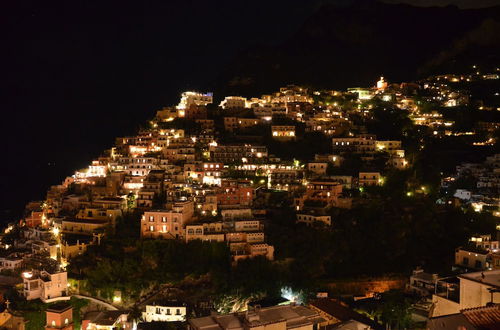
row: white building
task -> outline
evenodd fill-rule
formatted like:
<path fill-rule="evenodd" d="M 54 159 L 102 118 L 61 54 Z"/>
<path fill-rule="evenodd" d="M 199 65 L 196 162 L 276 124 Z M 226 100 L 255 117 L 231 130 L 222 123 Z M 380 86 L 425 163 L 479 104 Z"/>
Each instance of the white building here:
<path fill-rule="evenodd" d="M 182 322 L 186 320 L 187 310 L 186 306 L 182 304 L 175 302 L 159 302 L 161 303 L 150 305 L 146 305 L 146 311 L 142 315 L 145 322 Z"/>
<path fill-rule="evenodd" d="M 434 317 L 458 313 L 462 310 L 470 308 L 484 307 L 489 303 L 500 304 L 500 270 L 493 270 L 489 271 L 484 271 L 462 274 L 457 277 L 455 282 L 451 279 L 445 283 L 445 285 L 439 287 L 439 282 L 445 282 L 441 280 L 439 281 L 432 299 L 433 305 L 431 310 L 430 317 Z"/>
<path fill-rule="evenodd" d="M 180 102 L 177 106 L 177 110 L 184 110 L 188 108 L 192 105 L 200 105 L 205 106 L 203 105 L 211 104 L 213 101 L 213 93 L 207 93 L 189 92 L 190 91 L 182 93 Z M 180 111 L 179 112 L 179 117 L 183 117 L 185 115 Z"/>
<path fill-rule="evenodd" d="M 70 296 L 67 296 L 67 272 L 58 272 L 51 274 L 46 271 L 41 271 L 39 272 L 25 272 L 22 274 L 24 286 L 23 294 L 26 300 L 40 299 L 44 302 L 50 302 L 56 298 L 65 297 L 69 300 Z"/>
<path fill-rule="evenodd" d="M 301 222 L 307 224 L 307 225 L 311 225 L 316 222 L 321 222 L 327 225 L 331 225 L 331 216 L 325 215 L 314 215 L 310 214 L 298 213 L 296 216 L 297 220 L 296 221 L 297 223 Z"/>
<path fill-rule="evenodd" d="M 471 192 L 467 190 L 463 189 L 456 189 L 455 194 L 454 192 L 454 197 L 456 197 L 462 200 L 470 200 L 471 196 Z"/>

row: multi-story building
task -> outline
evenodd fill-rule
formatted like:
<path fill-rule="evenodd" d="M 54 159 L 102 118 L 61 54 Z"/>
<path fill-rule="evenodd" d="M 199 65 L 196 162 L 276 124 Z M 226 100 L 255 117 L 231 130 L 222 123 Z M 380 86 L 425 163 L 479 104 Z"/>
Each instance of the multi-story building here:
<path fill-rule="evenodd" d="M 321 132 L 327 136 L 339 136 L 348 132 L 353 123 L 346 119 L 348 118 L 335 118 L 322 116 L 311 118 L 306 121 L 306 131 L 314 131 Z"/>
<path fill-rule="evenodd" d="M 188 109 L 191 105 L 204 106 L 213 103 L 213 94 L 211 93 L 186 92 L 182 93 L 180 102 L 177 106 L 177 109 L 181 111 L 179 111 L 179 117 L 184 117 L 185 113 L 182 110 Z"/>
<path fill-rule="evenodd" d="M 332 138 L 333 152 L 336 153 L 362 153 L 367 154 L 374 153 L 376 150 L 376 139 L 372 136 L 360 136 L 358 137 L 334 138 Z"/>
<path fill-rule="evenodd" d="M 250 258 L 258 256 L 264 256 L 271 260 L 274 258 L 274 247 L 265 243 L 265 236 L 263 230 L 263 226 L 259 220 L 251 219 L 245 220 L 224 220 L 224 222 L 215 222 L 187 225 L 185 237 L 187 242 L 194 240 L 199 240 L 217 242 L 226 242 L 229 246 L 233 259 L 236 262 L 241 259 Z M 231 210 L 223 210 L 226 211 L 233 211 Z"/>
<path fill-rule="evenodd" d="M 271 120 L 273 116 L 286 116 L 287 112 L 287 108 L 285 106 L 281 106 L 277 104 L 273 104 L 265 103 L 263 104 L 252 104 L 251 108 L 252 108 L 254 115 L 267 121 Z"/>
<path fill-rule="evenodd" d="M 184 110 L 184 116 L 185 118 L 190 120 L 203 119 L 207 119 L 207 109 L 205 105 L 200 105 L 192 104 Z"/>
<path fill-rule="evenodd" d="M 445 315 L 456 314 L 465 309 L 472 308 L 483 307 L 489 304 L 500 304 L 500 270 L 494 270 L 486 271 L 466 273 L 451 278 L 441 279 L 437 281 L 435 292 L 432 297 L 433 307 L 431 308 L 430 317 L 437 317 Z"/>
<path fill-rule="evenodd" d="M 70 296 L 67 296 L 67 272 L 58 272 L 50 273 L 44 270 L 42 271 L 25 272 L 22 274 L 24 286 L 23 294 L 27 301 L 28 300 L 40 299 L 44 302 L 51 302 L 56 298 L 65 297 L 69 300 Z"/>
<path fill-rule="evenodd" d="M 331 224 L 331 216 L 327 215 L 322 215 L 310 213 L 297 213 L 296 216 L 296 222 L 299 223 L 304 223 L 308 225 L 312 225 L 316 222 L 320 222 L 325 224 L 326 225 L 330 226 Z"/>
<path fill-rule="evenodd" d="M 175 202 L 170 210 L 160 210 L 148 211 L 144 213 L 141 219 L 141 237 L 148 238 L 154 238 L 175 239 L 182 238 L 184 233 L 184 226 L 191 221 L 194 213 L 194 203 L 191 201 L 186 201 L 182 202 Z"/>
<path fill-rule="evenodd" d="M 224 129 L 231 132 L 239 129 L 243 129 L 252 127 L 257 125 L 261 122 L 260 119 L 252 118 L 227 117 L 224 117 Z"/>
<path fill-rule="evenodd" d="M 170 145 L 169 147 L 163 148 L 163 154 L 164 158 L 173 163 L 180 161 L 186 161 L 190 162 L 195 160 L 195 150 L 194 146 L 190 145 L 181 145 L 183 146 L 178 145 L 176 146 Z"/>
<path fill-rule="evenodd" d="M 295 201 L 296 209 L 299 210 L 303 209 L 304 203 L 306 200 L 324 203 L 326 207 L 327 206 L 337 206 L 339 197 L 342 193 L 342 184 L 336 181 L 326 180 L 319 181 L 312 181 L 307 183 L 305 192 L 300 198 L 296 198 Z"/>
<path fill-rule="evenodd" d="M 142 313 L 142 317 L 145 322 L 182 322 L 186 321 L 187 309 L 186 305 L 179 303 L 175 301 L 159 301 L 152 304 L 147 304 L 145 312 Z"/>
<path fill-rule="evenodd" d="M 246 107 L 247 99 L 243 97 L 237 96 L 226 96 L 224 100 L 219 104 L 220 107 L 225 110 L 230 109 L 242 109 Z"/>
<path fill-rule="evenodd" d="M 412 272 L 408 286 L 409 291 L 420 296 L 427 297 L 431 295 L 434 292 L 436 284 L 438 280 L 438 274 L 430 274 L 425 272 L 421 269 L 417 269 Z"/>
<path fill-rule="evenodd" d="M 358 184 L 360 187 L 381 185 L 380 184 L 382 183 L 381 178 L 381 176 L 379 172 L 359 172 L 358 180 Z"/>
<path fill-rule="evenodd" d="M 490 268 L 490 260 L 488 251 L 478 247 L 463 247 L 455 249 L 455 265 L 468 269 L 473 270 L 482 270 Z"/>
<path fill-rule="evenodd" d="M 327 167 L 328 167 L 328 163 L 322 162 L 309 162 L 307 165 L 307 170 L 312 173 L 320 176 L 325 175 L 326 175 Z"/>
<path fill-rule="evenodd" d="M 296 137 L 295 130 L 295 126 L 291 125 L 275 125 L 271 126 L 272 137 L 275 139 L 282 140 L 294 140 Z"/>
<path fill-rule="evenodd" d="M 304 178 L 304 171 L 299 168 L 291 166 L 278 166 L 270 170 L 270 174 L 268 184 L 270 188 L 281 190 L 291 191 L 303 186 Z"/>
<path fill-rule="evenodd" d="M 111 222 L 107 220 L 91 219 L 66 218 L 62 220 L 61 227 L 61 232 L 65 234 L 75 234 L 93 236 L 94 233 L 99 232 L 103 232 L 107 226 L 111 224 Z"/>
<path fill-rule="evenodd" d="M 259 146 L 244 144 L 246 145 L 213 145 L 209 147 L 210 157 L 213 162 L 220 162 L 225 164 L 238 163 L 246 163 L 257 162 L 262 161 L 268 157 L 268 152 L 267 147 L 263 146 Z"/>
<path fill-rule="evenodd" d="M 8 256 L 6 257 L 0 257 L 0 271 L 3 270 L 13 270 L 20 269 L 22 266 L 23 262 L 23 258 L 18 257 L 14 256 Z"/>
<path fill-rule="evenodd" d="M 245 180 L 241 180 L 223 179 L 221 182 L 221 187 L 216 190 L 218 207 L 237 206 L 250 206 L 253 200 L 254 190 L 249 181 Z"/>
<path fill-rule="evenodd" d="M 402 141 L 392 140 L 383 141 L 377 140 L 375 144 L 376 148 L 377 151 L 381 151 L 386 152 L 390 154 L 395 154 L 400 155 L 402 151 L 402 157 L 404 157 L 404 150 L 402 150 L 402 144 Z"/>

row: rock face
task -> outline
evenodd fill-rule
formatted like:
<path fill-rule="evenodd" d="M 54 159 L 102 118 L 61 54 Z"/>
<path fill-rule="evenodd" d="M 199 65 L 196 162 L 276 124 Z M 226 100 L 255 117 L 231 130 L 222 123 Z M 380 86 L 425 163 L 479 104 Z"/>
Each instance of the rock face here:
<path fill-rule="evenodd" d="M 235 58 L 222 75 L 219 81 L 219 89 L 227 94 L 244 92 L 253 93 L 264 92 L 285 84 L 293 82 L 318 86 L 342 88 L 359 84 L 373 84 L 376 78 L 383 74 L 393 81 L 414 79 L 421 75 L 427 75 L 443 68 L 450 71 L 460 69 L 478 61 L 498 63 L 500 44 L 500 7 L 461 10 L 454 6 L 422 8 L 401 4 L 391 4 L 368 1 L 354 6 L 342 7 L 329 4 L 322 7 L 311 16 L 291 38 L 274 47 L 266 46 L 247 50 Z"/>

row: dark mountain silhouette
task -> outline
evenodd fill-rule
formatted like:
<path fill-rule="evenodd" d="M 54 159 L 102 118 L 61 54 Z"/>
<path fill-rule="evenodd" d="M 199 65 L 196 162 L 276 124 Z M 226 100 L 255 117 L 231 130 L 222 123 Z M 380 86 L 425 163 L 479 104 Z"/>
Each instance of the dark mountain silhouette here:
<path fill-rule="evenodd" d="M 461 10 L 454 6 L 421 8 L 403 4 L 391 4 L 376 2 L 366 2 L 361 5 L 342 7 L 330 4 L 323 6 L 306 21 L 296 34 L 278 46 L 261 46 L 242 52 L 229 64 L 219 80 L 219 95 L 237 94 L 252 95 L 273 90 L 277 87 L 291 83 L 298 83 L 317 87 L 340 88 L 361 85 L 371 85 L 382 74 L 392 81 L 406 81 L 444 70 L 460 70 L 478 61 L 486 61 L 495 64 L 499 64 L 500 7 Z"/>

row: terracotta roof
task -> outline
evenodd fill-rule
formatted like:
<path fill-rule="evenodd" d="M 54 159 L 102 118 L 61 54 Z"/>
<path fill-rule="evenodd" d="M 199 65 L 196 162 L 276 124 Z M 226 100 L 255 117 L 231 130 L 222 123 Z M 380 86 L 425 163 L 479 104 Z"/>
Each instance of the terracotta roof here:
<path fill-rule="evenodd" d="M 476 326 L 481 329 L 500 329 L 500 304 L 495 304 L 497 305 L 490 306 L 467 309 L 460 311 L 470 322 Z"/>

